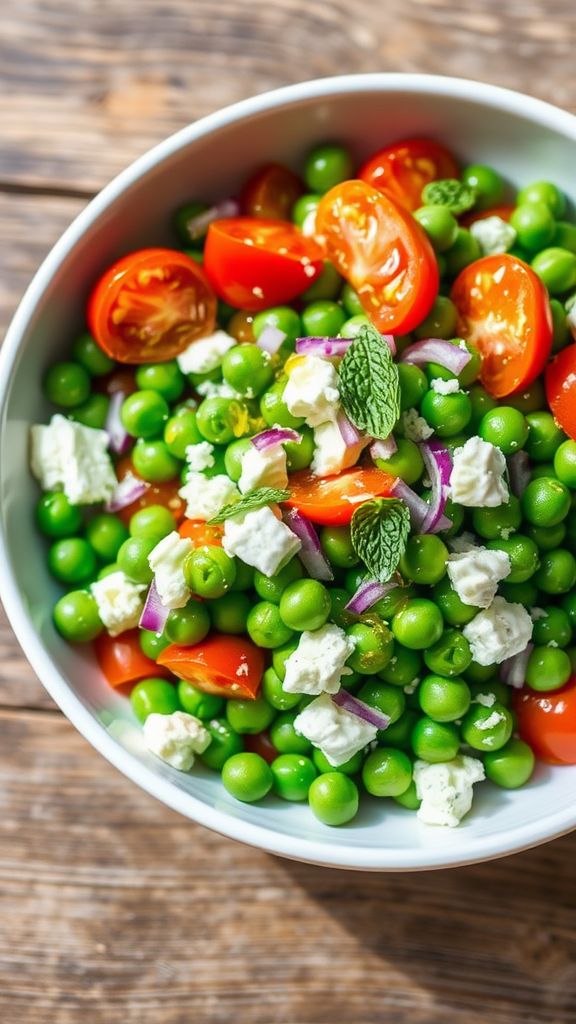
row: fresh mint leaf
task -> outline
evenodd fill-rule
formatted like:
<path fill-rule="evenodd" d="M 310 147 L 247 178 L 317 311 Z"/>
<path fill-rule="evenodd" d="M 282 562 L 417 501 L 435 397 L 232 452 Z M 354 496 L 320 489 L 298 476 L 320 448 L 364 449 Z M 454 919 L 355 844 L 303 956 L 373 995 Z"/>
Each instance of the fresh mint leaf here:
<path fill-rule="evenodd" d="M 424 205 L 439 205 L 447 207 L 454 214 L 459 215 L 469 210 L 474 206 L 476 199 L 476 190 L 456 179 L 444 179 L 427 183 L 422 192 L 422 200 Z"/>
<path fill-rule="evenodd" d="M 393 360 L 390 348 L 376 329 L 370 325 L 362 327 L 354 341 L 345 354 L 339 368 L 339 387 L 341 400 L 348 417 L 358 429 L 367 431 L 372 437 L 384 439 L 389 436 L 400 414 L 400 390 L 398 369 Z"/>
<path fill-rule="evenodd" d="M 246 493 L 236 502 L 224 506 L 217 515 L 213 516 L 208 522 L 212 524 L 222 523 L 227 519 L 233 517 L 238 516 L 270 504 L 287 500 L 291 496 L 288 490 L 266 487 L 261 487 Z"/>
<path fill-rule="evenodd" d="M 404 503 L 397 499 L 376 498 L 365 502 L 355 510 L 351 523 L 351 539 L 354 550 L 366 566 L 371 576 L 383 584 L 388 581 L 396 569 L 399 561 L 405 550 L 410 530 L 410 518 L 408 509 Z"/>

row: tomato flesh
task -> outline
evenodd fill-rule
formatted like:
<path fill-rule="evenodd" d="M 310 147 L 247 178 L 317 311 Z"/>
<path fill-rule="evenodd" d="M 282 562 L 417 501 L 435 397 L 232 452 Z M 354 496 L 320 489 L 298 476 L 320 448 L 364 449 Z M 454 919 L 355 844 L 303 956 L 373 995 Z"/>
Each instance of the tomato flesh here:
<path fill-rule="evenodd" d="M 204 692 L 229 698 L 256 699 L 265 667 L 265 661 L 263 651 L 244 637 L 219 634 L 213 634 L 200 643 L 192 646 L 169 645 L 158 657 L 158 663 L 168 669 L 175 675 L 190 682 Z"/>
<path fill-rule="evenodd" d="M 357 292 L 367 316 L 381 332 L 406 333 L 415 328 L 428 314 L 436 297 L 439 283 L 438 266 L 432 247 L 424 231 L 416 220 L 393 200 L 362 181 L 353 180 L 341 183 L 327 193 L 319 204 L 316 220 L 316 232 L 323 240 L 327 256 Z"/>
<path fill-rule="evenodd" d="M 107 633 L 102 633 L 94 642 L 95 655 L 99 666 L 108 683 L 115 688 L 128 683 L 132 683 L 144 678 L 167 675 L 166 669 L 158 668 L 156 663 L 150 659 L 142 652 L 139 641 L 139 630 L 135 629 L 126 632 L 116 637 L 112 637 Z"/>
<path fill-rule="evenodd" d="M 422 191 L 426 184 L 438 179 L 458 177 L 458 166 L 452 154 L 442 145 L 434 140 L 417 138 L 402 141 L 385 148 L 374 155 L 360 169 L 358 177 L 380 191 L 385 193 L 406 209 L 413 211 L 422 205 Z"/>
<path fill-rule="evenodd" d="M 355 509 L 362 502 L 371 498 L 390 494 L 397 478 L 374 467 L 361 468 L 357 467 L 345 471 L 334 477 L 319 478 L 306 469 L 291 475 L 289 479 L 290 498 L 284 504 L 299 511 L 313 522 L 322 525 L 345 525 L 350 523 Z"/>
<path fill-rule="evenodd" d="M 557 691 L 542 693 L 525 688 L 516 694 L 514 704 L 515 710 L 518 717 L 518 726 L 521 737 L 531 746 L 538 757 L 551 764 L 576 764 L 576 676 L 573 675 L 567 684 Z"/>
<path fill-rule="evenodd" d="M 175 527 L 183 519 L 185 510 L 185 503 L 178 493 L 181 483 L 179 479 L 162 483 L 150 483 L 144 493 L 132 503 L 119 510 L 116 514 L 128 526 L 131 516 L 140 509 L 153 505 L 161 505 L 169 509 L 175 519 Z M 116 474 L 120 481 L 130 472 L 136 479 L 141 479 L 130 458 L 126 457 L 116 464 Z"/>
<path fill-rule="evenodd" d="M 195 547 L 210 546 L 222 546 L 222 538 L 224 531 L 222 524 L 210 524 L 203 520 L 195 520 L 185 519 L 178 528 L 179 535 L 183 538 L 191 539 Z"/>
<path fill-rule="evenodd" d="M 88 322 L 92 333 L 101 348 L 119 362 L 136 364 L 171 360 L 201 336 L 210 334 L 214 330 L 216 313 L 216 298 L 202 270 L 196 262 L 181 252 L 160 247 L 137 251 L 125 256 L 108 269 L 97 283 L 90 297 L 88 307 Z"/>
<path fill-rule="evenodd" d="M 242 192 L 240 201 L 242 212 L 248 216 L 276 220 L 290 220 L 291 212 L 296 201 L 304 192 L 303 182 L 289 168 L 277 163 L 272 163 L 261 168 L 249 179 Z"/>
<path fill-rule="evenodd" d="M 545 379 L 546 393 L 548 404 L 558 424 L 570 438 L 576 439 L 576 343 L 563 349 L 549 364 L 546 370 Z"/>
<path fill-rule="evenodd" d="M 316 280 L 323 268 L 323 252 L 313 239 L 305 238 L 295 226 L 285 221 L 251 217 L 239 217 L 215 221 L 209 226 L 204 253 L 204 268 L 212 286 L 219 297 L 231 305 L 245 310 L 256 311 L 291 301 L 303 292 Z"/>
<path fill-rule="evenodd" d="M 481 258 L 464 269 L 457 278 L 452 288 L 451 297 L 458 310 L 458 333 L 477 347 L 482 357 L 480 379 L 486 390 L 496 398 L 502 398 L 529 386 L 543 370 L 550 352 L 553 332 L 550 305 L 545 287 L 533 270 L 521 260 L 509 254 L 499 254 Z"/>

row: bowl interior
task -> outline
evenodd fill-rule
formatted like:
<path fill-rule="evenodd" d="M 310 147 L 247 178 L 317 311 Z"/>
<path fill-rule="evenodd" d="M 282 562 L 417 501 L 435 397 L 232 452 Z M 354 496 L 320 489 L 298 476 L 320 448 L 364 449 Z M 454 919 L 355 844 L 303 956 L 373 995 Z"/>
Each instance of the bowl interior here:
<path fill-rule="evenodd" d="M 178 205 L 197 196 L 208 199 L 231 195 L 254 167 L 269 160 L 285 161 L 296 168 L 309 147 L 320 140 L 340 140 L 360 159 L 388 141 L 412 135 L 434 136 L 444 141 L 465 162 L 485 162 L 497 167 L 515 186 L 541 178 L 552 179 L 576 201 L 574 167 L 576 121 L 537 102 L 486 87 L 438 79 L 367 76 L 295 87 L 241 105 L 189 128 L 141 160 L 94 201 L 55 248 L 25 299 L 6 342 L 1 386 L 4 390 L 0 462 L 1 511 L 5 548 L 0 566 L 5 604 L 24 650 L 51 693 L 90 741 L 131 778 L 180 811 L 224 833 L 293 857 L 345 866 L 395 869 L 442 866 L 497 855 L 543 840 L 575 825 L 576 768 L 553 769 L 540 766 L 533 784 L 516 793 L 494 790 L 488 783 L 478 788 L 473 812 L 456 831 L 422 827 L 414 815 L 389 802 L 366 801 L 355 823 L 336 831 L 318 823 L 306 807 L 282 803 L 270 797 L 259 806 L 242 805 L 227 796 L 217 775 L 200 770 L 188 776 L 175 772 L 146 753 L 125 700 L 110 692 L 87 651 L 67 647 L 52 627 L 51 610 L 58 591 L 45 570 L 45 546 L 34 527 L 33 508 L 39 493 L 27 470 L 28 427 L 50 415 L 39 386 L 44 369 L 66 353 L 77 329 L 83 329 L 85 300 L 92 281 L 115 257 L 143 244 L 173 244 L 169 218 Z"/>

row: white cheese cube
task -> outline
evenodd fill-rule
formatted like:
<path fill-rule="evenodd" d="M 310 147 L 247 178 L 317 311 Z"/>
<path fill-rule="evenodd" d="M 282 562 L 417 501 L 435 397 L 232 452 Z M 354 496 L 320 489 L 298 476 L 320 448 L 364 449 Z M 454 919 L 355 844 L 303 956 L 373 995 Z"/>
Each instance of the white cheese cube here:
<path fill-rule="evenodd" d="M 36 425 L 31 428 L 31 468 L 44 490 L 62 489 L 72 504 L 89 504 L 109 500 L 118 484 L 108 451 L 109 437 L 105 431 L 88 427 L 70 420 L 59 414 L 55 414 L 48 425 Z"/>
<path fill-rule="evenodd" d="M 184 578 L 183 565 L 187 556 L 193 549 L 193 542 L 188 538 L 181 538 L 176 531 L 172 531 L 157 544 L 148 557 L 148 563 L 154 573 L 156 588 L 163 605 L 171 609 L 184 607 L 189 599 L 191 592 Z"/>
<path fill-rule="evenodd" d="M 309 426 L 314 427 L 335 417 L 339 400 L 338 379 L 337 371 L 330 361 L 317 356 L 304 356 L 291 368 L 289 378 L 284 390 L 283 399 L 292 415 L 298 417 L 304 417 Z"/>
<path fill-rule="evenodd" d="M 286 661 L 285 676 L 282 686 L 286 692 L 316 695 L 323 692 L 335 693 L 339 690 L 342 675 L 350 674 L 351 670 L 344 665 L 354 650 L 354 643 L 341 628 L 328 622 L 318 630 L 302 632 L 297 648 Z"/>
<path fill-rule="evenodd" d="M 490 550 L 483 547 L 476 547 L 461 553 L 452 553 L 447 560 L 447 571 L 451 584 L 463 603 L 481 608 L 488 608 L 496 594 L 499 581 L 507 577 L 511 570 L 511 562 L 507 553 L 497 550 Z"/>
<path fill-rule="evenodd" d="M 227 554 L 238 557 L 267 576 L 272 576 L 277 572 L 300 550 L 301 542 L 281 520 L 277 519 L 270 507 L 267 506 L 226 520 L 224 528 L 223 547 Z"/>
<path fill-rule="evenodd" d="M 433 429 L 427 422 L 418 412 L 415 408 L 410 408 L 401 414 L 400 421 L 406 438 L 416 442 L 428 439 L 433 433 Z"/>
<path fill-rule="evenodd" d="M 321 424 L 314 428 L 314 439 L 315 449 L 311 465 L 311 469 L 314 474 L 321 477 L 337 474 L 343 470 L 356 464 L 363 449 L 370 439 L 363 440 L 354 445 L 347 446 L 343 438 L 337 422 L 332 420 Z"/>
<path fill-rule="evenodd" d="M 224 331 L 218 330 L 211 335 L 195 341 L 176 358 L 181 371 L 186 374 L 202 374 L 210 372 L 220 366 L 225 353 L 237 344 L 236 340 Z"/>
<path fill-rule="evenodd" d="M 338 767 L 376 738 L 377 728 L 359 717 L 336 705 L 327 693 L 323 693 L 308 705 L 294 720 L 294 728 L 320 750 L 333 767 Z"/>
<path fill-rule="evenodd" d="M 506 460 L 500 449 L 477 436 L 473 436 L 466 441 L 465 445 L 456 449 L 453 458 L 453 467 L 450 480 L 451 498 L 455 502 L 468 507 L 496 507 L 508 501 L 509 495 L 507 486 L 503 478 L 506 467 Z"/>
<path fill-rule="evenodd" d="M 422 802 L 417 814 L 418 819 L 426 824 L 439 826 L 456 827 L 471 808 L 473 796 L 473 785 L 485 779 L 484 766 L 480 760 L 462 754 L 451 761 L 432 764 L 418 759 L 414 764 L 413 773 L 417 796 Z"/>
<path fill-rule="evenodd" d="M 96 601 L 100 618 L 112 638 L 137 626 L 143 609 L 147 586 L 134 583 L 120 570 L 109 574 L 94 582 L 90 589 Z"/>
<path fill-rule="evenodd" d="M 479 613 L 463 629 L 463 633 L 470 645 L 474 661 L 482 665 L 499 664 L 514 655 L 524 651 L 532 636 L 533 623 L 531 617 L 523 606 L 517 603 L 509 603 L 503 597 L 497 596 L 489 607 Z"/>
<path fill-rule="evenodd" d="M 241 460 L 241 474 L 238 484 L 239 490 L 243 493 L 261 487 L 284 489 L 288 485 L 287 456 L 282 444 L 274 444 L 265 449 L 260 450 L 251 444 L 244 453 Z"/>
<path fill-rule="evenodd" d="M 206 441 L 186 446 L 185 450 L 186 460 L 190 470 L 197 472 L 201 472 L 205 469 L 213 467 L 215 463 L 214 454 L 214 446 Z"/>
<path fill-rule="evenodd" d="M 194 762 L 194 755 L 203 753 L 210 744 L 212 737 L 199 719 L 185 712 L 177 711 L 169 715 L 153 713 L 148 716 L 143 725 L 143 734 L 148 749 L 158 757 L 176 769 L 182 771 L 189 771 Z"/>
<path fill-rule="evenodd" d="M 517 234 L 514 228 L 499 216 L 495 215 L 475 221 L 471 225 L 469 230 L 478 243 L 483 255 L 492 255 L 507 252 L 515 243 Z"/>
<path fill-rule="evenodd" d="M 239 498 L 239 493 L 235 484 L 226 475 L 221 474 L 208 478 L 201 473 L 194 472 L 189 474 L 186 482 L 178 492 L 181 498 L 187 502 L 186 517 L 195 520 L 207 520 L 218 514 L 224 506 L 232 503 Z"/>

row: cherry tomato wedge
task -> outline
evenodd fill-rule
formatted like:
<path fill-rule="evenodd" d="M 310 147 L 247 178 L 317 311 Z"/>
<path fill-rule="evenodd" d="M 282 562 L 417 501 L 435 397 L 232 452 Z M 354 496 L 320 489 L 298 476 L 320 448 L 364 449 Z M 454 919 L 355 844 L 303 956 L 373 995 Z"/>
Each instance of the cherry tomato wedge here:
<path fill-rule="evenodd" d="M 185 502 L 179 497 L 178 492 L 181 485 L 180 479 L 163 483 L 150 483 L 147 489 L 141 497 L 116 513 L 127 526 L 132 515 L 140 509 L 153 505 L 162 505 L 171 511 L 175 519 L 175 527 L 183 519 L 185 508 Z M 141 479 L 140 475 L 134 467 L 130 458 L 126 457 L 116 464 L 116 473 L 119 480 L 123 479 L 126 474 L 130 473 L 137 478 Z"/>
<path fill-rule="evenodd" d="M 546 394 L 548 403 L 556 421 L 569 437 L 576 439 L 576 343 L 563 349 L 547 366 L 545 377 Z"/>
<path fill-rule="evenodd" d="M 203 520 L 195 520 L 185 519 L 178 528 L 178 532 L 182 538 L 187 538 L 192 540 L 195 547 L 207 546 L 222 546 L 222 538 L 224 531 L 223 525 L 218 524 L 210 524 Z"/>
<path fill-rule="evenodd" d="M 393 200 L 362 181 L 353 180 L 341 183 L 327 193 L 319 204 L 316 220 L 316 231 L 325 244 L 326 255 L 357 291 L 366 314 L 381 332 L 407 333 L 417 326 L 428 314 L 437 295 L 439 280 L 437 263 L 431 244 L 419 223 Z"/>
<path fill-rule="evenodd" d="M 101 348 L 109 355 L 120 362 L 136 364 L 171 360 L 200 336 L 210 334 L 214 330 L 216 311 L 216 298 L 202 270 L 196 262 L 182 252 L 162 248 L 141 249 L 124 257 L 111 266 L 99 280 L 90 297 L 88 307 L 88 322 L 92 333 Z"/>
<path fill-rule="evenodd" d="M 245 750 L 259 754 L 262 757 L 270 764 L 278 757 L 278 751 L 274 746 L 267 731 L 257 734 L 246 734 L 244 737 L 244 744 Z"/>
<path fill-rule="evenodd" d="M 152 660 L 145 656 L 141 649 L 139 641 L 139 630 L 135 629 L 126 632 L 116 637 L 112 637 L 106 633 L 102 633 L 94 642 L 94 648 L 97 661 L 102 672 L 109 684 L 114 687 L 118 687 L 124 684 L 135 682 L 146 677 L 163 676 L 168 674 L 163 668 L 159 670 L 157 664 Z"/>
<path fill-rule="evenodd" d="M 397 478 L 374 467 L 357 467 L 345 471 L 335 477 L 319 478 L 306 469 L 290 475 L 289 481 L 290 497 L 284 504 L 297 509 L 314 523 L 325 525 L 345 525 L 350 523 L 355 509 L 360 502 L 374 497 L 389 495 Z"/>
<path fill-rule="evenodd" d="M 295 202 L 304 192 L 303 182 L 288 168 L 280 164 L 272 163 L 261 168 L 249 179 L 242 192 L 240 200 L 242 212 L 248 216 L 277 220 L 290 220 L 291 212 Z"/>
<path fill-rule="evenodd" d="M 218 635 L 214 634 L 198 644 L 191 646 L 170 645 L 159 654 L 158 663 L 168 669 L 175 675 L 192 683 L 197 688 L 204 692 L 225 697 L 256 699 L 265 666 L 264 652 L 247 639 L 239 636 Z"/>
<path fill-rule="evenodd" d="M 515 698 L 514 705 L 518 720 L 518 726 L 521 737 L 532 747 L 536 755 L 546 762 L 554 764 L 576 764 L 576 676 L 572 676 L 568 683 L 559 690 L 545 693 L 532 691 L 526 688 L 518 692 Z"/>
<path fill-rule="evenodd" d="M 281 220 L 271 220 L 255 217 L 239 217 L 213 222 L 209 227 L 204 253 L 204 268 L 212 286 L 220 298 L 238 308 L 256 311 L 291 301 L 305 290 L 316 280 L 323 268 L 323 252 L 313 239 L 304 237 L 294 225 Z"/>
<path fill-rule="evenodd" d="M 469 227 L 472 223 L 492 217 L 496 216 L 505 221 L 508 222 L 515 208 L 513 205 L 502 205 L 488 209 L 468 212 L 459 218 L 460 224 L 465 227 Z"/>
<path fill-rule="evenodd" d="M 127 367 L 122 367 L 101 378 L 97 378 L 94 382 L 94 387 L 97 391 L 111 396 L 113 393 L 122 392 L 126 397 L 138 389 L 137 388 L 135 376 L 135 372 Z"/>
<path fill-rule="evenodd" d="M 431 139 L 416 138 L 402 141 L 385 148 L 369 159 L 361 168 L 358 177 L 373 187 L 390 196 L 404 208 L 413 211 L 422 205 L 421 193 L 425 185 L 437 179 L 452 178 L 458 177 L 458 166 L 452 154 L 441 144 Z"/>
<path fill-rule="evenodd" d="M 451 297 L 458 310 L 458 333 L 478 348 L 482 357 L 480 379 L 486 390 L 496 398 L 504 397 L 530 385 L 543 370 L 550 352 L 552 340 L 552 318 L 546 289 L 540 279 L 528 265 L 509 253 L 483 257 L 467 266 L 456 279 L 452 288 Z"/>

